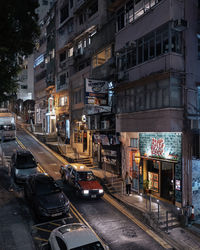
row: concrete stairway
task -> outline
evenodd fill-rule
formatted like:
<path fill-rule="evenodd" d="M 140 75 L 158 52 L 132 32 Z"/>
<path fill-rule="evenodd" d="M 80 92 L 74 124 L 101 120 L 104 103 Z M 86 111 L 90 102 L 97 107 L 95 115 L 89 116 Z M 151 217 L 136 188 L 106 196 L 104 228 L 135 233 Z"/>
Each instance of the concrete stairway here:
<path fill-rule="evenodd" d="M 86 165 L 88 167 L 93 167 L 92 163 L 91 162 L 89 157 L 85 156 L 84 157 L 82 156 L 81 158 L 80 154 L 78 159 L 75 159 L 76 164 L 77 163 L 80 163 Z"/>
<path fill-rule="evenodd" d="M 106 177 L 105 175 L 104 182 L 104 186 L 110 194 L 122 193 L 124 192 L 123 187 L 123 179 L 120 177 L 114 176 L 110 177 Z"/>
<path fill-rule="evenodd" d="M 173 212 L 169 210 L 162 206 L 160 206 L 159 209 L 159 216 L 158 213 L 158 209 L 153 209 L 151 215 L 153 216 L 151 216 L 155 224 L 163 231 L 167 231 L 180 226 L 180 221 L 179 223 L 178 219 Z"/>

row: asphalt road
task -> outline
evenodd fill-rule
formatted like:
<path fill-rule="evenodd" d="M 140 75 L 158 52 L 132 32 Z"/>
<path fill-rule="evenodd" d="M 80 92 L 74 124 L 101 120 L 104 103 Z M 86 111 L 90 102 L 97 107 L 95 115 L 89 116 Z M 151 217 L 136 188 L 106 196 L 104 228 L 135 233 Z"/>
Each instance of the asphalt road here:
<path fill-rule="evenodd" d="M 73 189 L 65 184 L 64 185 L 64 191 L 73 205 L 84 219 L 88 222 L 102 240 L 112 249 L 116 250 L 137 249 L 146 249 L 150 250 L 163 249 L 158 242 L 157 242 L 147 234 L 132 221 L 111 204 L 103 199 L 95 200 L 86 200 L 76 197 Z M 17 131 L 17 136 L 24 146 L 32 152 L 42 168 L 61 183 L 59 169 L 62 162 L 25 132 L 21 130 L 22 131 Z M 28 206 L 23 197 L 23 191 L 19 190 L 18 198 L 20 206 L 22 206 L 22 210 L 26 211 L 25 216 L 26 221 L 29 226 L 29 233 L 32 235 L 37 248 L 38 242 L 42 242 L 42 239 L 47 239 L 50 232 L 56 225 L 61 225 L 65 223 L 75 222 L 77 219 L 71 211 L 70 216 L 64 220 L 60 219 L 56 222 L 51 221 L 48 223 L 41 223 L 34 218 L 34 213 L 28 209 Z M 15 141 L 5 142 L 2 145 L 4 153 L 8 163 L 13 150 L 19 147 Z M 7 178 L 7 184 L 3 185 L 9 185 L 9 179 Z M 48 230 L 39 230 L 43 227 Z M 13 248 L 2 248 L 5 249 L 15 249 Z M 1 178 L 0 181 L 6 181 Z"/>

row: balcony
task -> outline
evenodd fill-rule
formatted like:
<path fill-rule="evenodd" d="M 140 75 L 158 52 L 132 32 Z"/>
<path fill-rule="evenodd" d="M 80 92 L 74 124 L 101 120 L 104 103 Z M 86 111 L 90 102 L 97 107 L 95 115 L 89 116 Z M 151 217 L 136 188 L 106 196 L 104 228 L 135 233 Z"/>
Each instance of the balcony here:
<path fill-rule="evenodd" d="M 68 90 L 69 86 L 69 80 L 67 77 L 66 81 L 61 83 L 60 81 L 57 81 L 56 86 L 56 92 L 58 92 L 64 90 Z"/>

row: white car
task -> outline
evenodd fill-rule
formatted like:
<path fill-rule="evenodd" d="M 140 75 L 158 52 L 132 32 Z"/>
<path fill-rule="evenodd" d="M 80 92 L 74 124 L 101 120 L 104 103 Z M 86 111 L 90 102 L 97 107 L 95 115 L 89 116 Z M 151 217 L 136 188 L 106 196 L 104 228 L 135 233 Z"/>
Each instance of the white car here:
<path fill-rule="evenodd" d="M 109 248 L 87 227 L 83 224 L 79 223 L 74 223 L 72 224 L 67 224 L 59 227 L 53 230 L 50 235 L 49 240 L 49 244 L 51 248 L 51 250 L 85 250 L 93 249 L 98 250 L 108 250 Z"/>

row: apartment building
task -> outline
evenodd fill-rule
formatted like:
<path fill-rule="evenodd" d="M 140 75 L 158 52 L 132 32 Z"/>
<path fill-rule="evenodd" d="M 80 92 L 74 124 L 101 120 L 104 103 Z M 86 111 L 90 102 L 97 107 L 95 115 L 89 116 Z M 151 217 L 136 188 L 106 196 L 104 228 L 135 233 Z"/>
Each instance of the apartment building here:
<path fill-rule="evenodd" d="M 66 106 L 64 116 L 62 113 L 58 118 L 59 127 L 64 127 L 70 137 L 70 144 L 80 153 L 85 153 L 92 156 L 93 149 L 92 140 L 93 134 L 91 130 L 88 130 L 88 123 L 89 115 L 109 111 L 107 101 L 108 87 L 104 91 L 107 93 L 101 93 L 101 98 L 95 94 L 90 92 L 90 99 L 86 94 L 86 86 L 90 79 L 93 78 L 93 84 L 104 82 L 106 87 L 112 76 L 113 72 L 109 71 L 111 62 L 113 51 L 114 30 L 112 27 L 110 35 L 106 25 L 110 19 L 107 7 L 107 1 L 90 0 L 86 1 L 57 1 L 57 9 L 58 7 L 56 27 L 57 25 L 57 42 L 56 51 L 57 59 L 57 75 L 56 92 L 61 98 L 65 98 Z M 103 108 L 98 109 L 99 105 Z M 113 22 L 110 25 L 114 27 Z M 104 64 L 108 66 L 101 67 Z"/>
<path fill-rule="evenodd" d="M 50 7 L 52 7 L 53 1 L 40 1 L 40 7 L 38 8 L 39 22 L 41 33 L 40 37 L 36 44 L 36 48 L 34 52 L 34 66 L 33 64 L 34 72 L 34 85 L 35 107 L 35 124 L 40 132 L 42 131 L 47 133 L 51 133 L 56 132 L 55 115 L 53 97 L 51 97 L 52 88 L 55 84 L 54 80 L 55 74 L 53 67 L 54 60 L 55 54 L 55 49 L 52 47 L 55 47 L 55 37 L 52 32 L 52 28 L 54 20 L 54 8 L 49 12 Z M 48 30 L 48 36 L 46 35 Z"/>
<path fill-rule="evenodd" d="M 193 132 L 190 126 L 191 119 L 195 120 L 198 116 L 198 106 L 199 58 L 199 47 L 198 22 L 199 16 L 198 1 L 160 0 L 145 0 L 123 1 L 110 1 L 109 9 L 115 12 L 116 18 L 115 52 L 117 65 L 118 79 L 115 90 L 116 110 L 116 131 L 120 133 L 120 139 L 122 143 L 122 169 L 131 173 L 133 177 L 133 189 L 139 193 L 143 190 L 145 182 L 152 194 L 159 199 L 163 199 L 174 204 L 178 207 L 184 207 L 188 204 L 193 204 L 198 214 L 200 206 L 197 200 L 199 196 L 199 174 L 197 170 L 200 162 L 194 158 L 194 150 L 192 153 L 192 144 Z"/>

